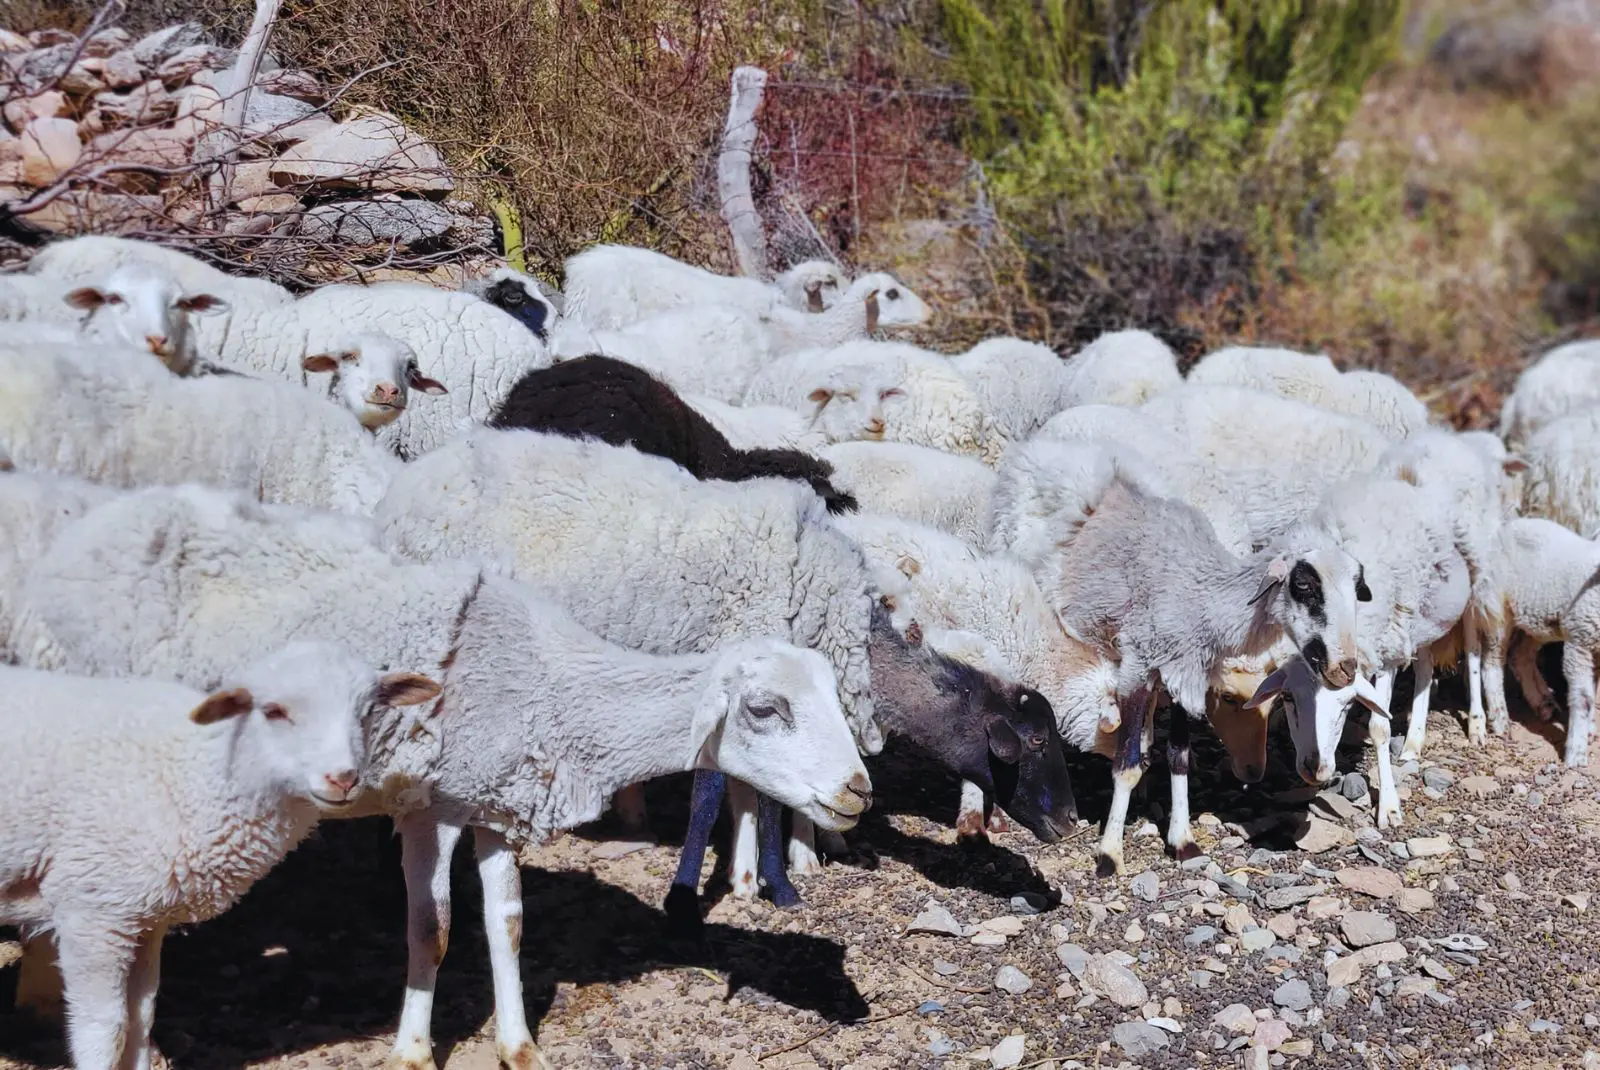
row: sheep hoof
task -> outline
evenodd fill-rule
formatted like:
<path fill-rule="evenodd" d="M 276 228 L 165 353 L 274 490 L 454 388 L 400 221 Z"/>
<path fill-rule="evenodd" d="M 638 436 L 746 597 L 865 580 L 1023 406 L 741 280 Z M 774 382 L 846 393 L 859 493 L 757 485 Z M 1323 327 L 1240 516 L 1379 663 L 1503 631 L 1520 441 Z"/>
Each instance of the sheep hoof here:
<path fill-rule="evenodd" d="M 673 938 L 690 940 L 698 942 L 704 938 L 704 926 L 698 894 L 695 889 L 683 884 L 672 884 L 664 904 L 668 932 Z"/>
<path fill-rule="evenodd" d="M 555 1070 L 534 1042 L 526 1041 L 510 1051 L 500 1051 L 499 1056 L 501 1064 L 509 1070 Z"/>
<path fill-rule="evenodd" d="M 987 832 L 998 834 L 1011 832 L 1011 825 L 1002 812 L 997 809 L 990 814 L 987 823 Z"/>
<path fill-rule="evenodd" d="M 437 1070 L 433 1056 L 425 1043 L 408 1042 L 404 1048 L 397 1046 L 390 1054 L 385 1063 L 386 1070 Z"/>
<path fill-rule="evenodd" d="M 1545 702 L 1539 704 L 1536 710 L 1536 715 L 1539 721 L 1544 722 L 1549 722 L 1554 721 L 1559 711 L 1557 706 L 1552 702 Z"/>
<path fill-rule="evenodd" d="M 955 832 L 958 843 L 969 845 L 987 844 L 987 834 L 984 820 L 981 814 L 976 812 L 969 812 L 959 815 L 955 825 Z"/>
<path fill-rule="evenodd" d="M 1197 843 L 1192 840 L 1179 845 L 1168 846 L 1173 858 L 1180 862 L 1203 856 L 1204 852 Z"/>
<path fill-rule="evenodd" d="M 1097 853 L 1095 873 L 1098 878 L 1109 878 L 1119 875 L 1122 870 L 1122 863 L 1120 858 L 1116 858 L 1106 853 Z"/>
<path fill-rule="evenodd" d="M 781 909 L 791 909 L 802 905 L 804 901 L 797 889 L 789 881 L 785 880 L 780 883 L 766 885 L 764 890 L 767 896 L 775 906 Z"/>

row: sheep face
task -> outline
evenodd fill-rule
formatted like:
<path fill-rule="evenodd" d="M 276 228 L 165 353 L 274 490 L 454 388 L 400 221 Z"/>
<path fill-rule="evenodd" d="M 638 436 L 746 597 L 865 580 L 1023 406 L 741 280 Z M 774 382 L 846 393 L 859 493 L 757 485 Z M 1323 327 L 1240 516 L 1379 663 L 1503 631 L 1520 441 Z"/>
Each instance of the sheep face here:
<path fill-rule="evenodd" d="M 775 284 L 790 305 L 798 309 L 821 313 L 837 304 L 849 281 L 838 266 L 828 261 L 812 260 L 795 265 L 776 277 Z"/>
<path fill-rule="evenodd" d="M 163 270 L 147 264 L 121 266 L 110 273 L 100 285 L 75 288 L 64 297 L 67 305 L 87 312 L 85 327 L 102 337 L 121 342 L 135 349 L 148 349 L 176 374 L 188 374 L 196 355 L 190 335 L 189 315 L 219 313 L 228 310 L 228 303 L 208 293 L 186 294 L 177 280 Z"/>
<path fill-rule="evenodd" d="M 886 411 L 904 402 L 906 394 L 903 388 L 880 368 L 870 365 L 841 367 L 822 385 L 812 391 L 807 398 L 817 406 L 811 417 L 812 427 L 825 435 L 829 442 L 860 440 L 884 440 L 887 424 Z"/>
<path fill-rule="evenodd" d="M 1336 689 L 1351 685 L 1358 671 L 1357 624 L 1357 602 L 1372 601 L 1361 566 L 1347 552 L 1332 546 L 1297 554 L 1281 554 L 1271 561 L 1262 586 L 1252 602 L 1271 597 L 1267 612 L 1284 631 L 1311 668 Z"/>
<path fill-rule="evenodd" d="M 408 407 L 410 391 L 414 389 L 435 396 L 448 393 L 442 383 L 421 374 L 415 354 L 407 344 L 389 336 L 371 333 L 360 333 L 348 337 L 326 350 L 303 358 L 302 367 L 308 373 L 331 373 L 328 391 L 329 397 L 350 410 L 367 430 L 376 430 L 394 421 Z"/>
<path fill-rule="evenodd" d="M 882 327 L 913 327 L 925 324 L 932 318 L 932 310 L 917 295 L 892 275 L 885 273 L 869 273 L 858 278 L 848 288 L 846 296 L 864 300 L 875 291 L 878 309 L 877 326 Z"/>
<path fill-rule="evenodd" d="M 235 735 L 237 760 L 246 761 L 289 797 L 304 800 L 327 812 L 345 810 L 355 801 L 365 758 L 364 720 L 374 706 L 416 705 L 436 697 L 441 689 L 432 680 L 414 673 L 395 673 L 380 677 L 368 666 L 340 648 L 324 644 L 300 642 L 283 647 L 238 672 L 224 689 L 209 695 L 190 715 L 195 724 L 206 726 L 228 721 Z"/>
<path fill-rule="evenodd" d="M 541 294 L 531 291 L 528 286 L 512 278 L 502 278 L 487 288 L 482 295 L 484 300 L 500 308 L 517 319 L 542 341 L 548 341 L 547 332 L 557 315 L 554 305 Z"/>
<path fill-rule="evenodd" d="M 871 803 L 871 785 L 841 706 L 832 667 L 822 654 L 767 639 L 726 648 L 718 676 L 719 683 L 697 718 L 695 768 L 714 769 L 741 780 L 814 821 L 821 828 L 840 831 L 853 827 Z"/>
<path fill-rule="evenodd" d="M 966 693 L 970 724 L 983 726 L 987 775 L 981 782 L 991 787 L 995 803 L 1043 842 L 1055 842 L 1078 821 L 1078 813 L 1062 750 L 1062 742 L 1053 707 L 1041 693 L 1023 686 L 975 687 Z"/>
<path fill-rule="evenodd" d="M 1342 688 L 1327 688 L 1318 673 L 1303 658 L 1294 657 L 1268 675 L 1245 705 L 1247 709 L 1269 710 L 1272 700 L 1281 695 L 1295 748 L 1297 772 L 1306 783 L 1319 786 L 1331 780 L 1335 771 L 1335 751 L 1342 737 L 1350 704 L 1358 700 L 1375 716 L 1388 717 L 1388 712 L 1376 690 L 1366 677 L 1358 673 L 1350 684 Z"/>

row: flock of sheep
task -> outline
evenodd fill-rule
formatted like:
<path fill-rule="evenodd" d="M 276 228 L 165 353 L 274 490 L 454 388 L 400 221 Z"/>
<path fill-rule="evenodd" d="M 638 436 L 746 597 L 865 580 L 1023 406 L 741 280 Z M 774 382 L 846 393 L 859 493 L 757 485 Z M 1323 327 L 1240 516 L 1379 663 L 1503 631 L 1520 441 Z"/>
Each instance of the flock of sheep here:
<path fill-rule="evenodd" d="M 964 782 L 957 832 L 980 837 L 1005 814 L 1048 843 L 1078 820 L 1062 747 L 1109 756 L 1115 784 L 1096 868 L 1119 873 L 1126 814 L 1165 708 L 1172 802 L 1165 842 L 1178 859 L 1197 854 L 1186 803 L 1191 721 L 1211 724 L 1243 781 L 1265 773 L 1268 710 L 1282 697 L 1302 778 L 1327 781 L 1350 705 L 1365 707 L 1378 765 L 1378 826 L 1403 820 L 1388 747 L 1390 690 L 1400 668 L 1416 669 L 1405 757 L 1423 747 L 1433 667 L 1466 659 L 1472 741 L 1506 729 L 1505 657 L 1542 718 L 1556 711 L 1534 661 L 1540 643 L 1565 641 L 1569 765 L 1586 762 L 1600 631 L 1600 342 L 1565 345 L 1529 367 L 1505 409 L 1504 436 L 1443 430 L 1395 379 L 1281 349 L 1225 348 L 1181 376 L 1168 347 L 1141 330 L 1107 334 L 1065 362 L 1044 345 L 998 337 L 952 357 L 872 335 L 927 322 L 930 309 L 897 279 L 802 263 L 769 284 L 715 275 L 643 249 L 601 245 L 568 261 L 564 295 L 507 269 L 457 292 L 404 283 L 324 287 L 302 297 L 136 240 L 89 236 L 53 244 L 0 287 L 0 599 L 0 919 L 26 938 L 19 1001 L 45 1011 L 63 983 L 71 1053 L 79 1070 L 146 1067 L 163 934 L 225 911 L 323 818 L 389 814 L 400 833 L 408 895 L 409 975 L 392 1065 L 430 1068 L 434 978 L 448 938 L 451 850 L 472 827 L 484 892 L 500 1058 L 511 1068 L 546 1066 L 525 1020 L 518 964 L 522 903 L 514 846 L 593 820 L 614 804 L 627 825 L 643 825 L 641 783 L 669 772 L 695 770 L 690 829 L 667 911 L 692 930 L 705 843 L 726 792 L 734 811 L 733 894 L 796 900 L 788 875 L 818 866 L 817 840 L 852 828 L 872 800 L 863 756 L 900 734 Z"/>

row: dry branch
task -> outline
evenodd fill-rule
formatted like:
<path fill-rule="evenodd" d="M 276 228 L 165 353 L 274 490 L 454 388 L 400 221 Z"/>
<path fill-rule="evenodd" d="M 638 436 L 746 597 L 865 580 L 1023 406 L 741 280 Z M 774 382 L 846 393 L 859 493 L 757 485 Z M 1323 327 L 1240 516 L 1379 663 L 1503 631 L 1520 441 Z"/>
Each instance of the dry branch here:
<path fill-rule="evenodd" d="M 761 219 L 756 209 L 750 176 L 752 153 L 758 133 L 756 117 L 764 95 L 768 75 L 760 68 L 741 66 L 734 71 L 731 80 L 730 104 L 717 167 L 717 180 L 722 216 L 729 228 L 740 270 L 746 276 L 764 280 L 769 278 L 767 245 Z"/>

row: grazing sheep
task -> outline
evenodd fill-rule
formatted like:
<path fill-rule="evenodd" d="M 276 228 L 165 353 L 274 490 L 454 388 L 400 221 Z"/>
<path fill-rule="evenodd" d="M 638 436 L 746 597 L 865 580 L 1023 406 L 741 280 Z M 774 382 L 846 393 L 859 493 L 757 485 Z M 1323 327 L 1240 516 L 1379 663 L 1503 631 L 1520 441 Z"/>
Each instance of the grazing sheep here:
<path fill-rule="evenodd" d="M 700 479 L 739 480 L 769 477 L 792 479 L 809 485 L 825 502 L 830 512 L 855 511 L 856 499 L 831 485 L 832 465 L 811 455 L 791 450 L 734 450 L 723 436 L 664 383 L 642 369 L 608 357 L 590 356 L 526 374 L 518 381 L 487 422 L 493 428 L 551 432 L 576 437 L 589 437 L 670 459 Z"/>
<path fill-rule="evenodd" d="M 996 483 L 995 470 L 975 459 L 953 455 L 922 446 L 893 442 L 856 441 L 831 444 L 821 449 L 818 454 L 833 467 L 832 483 L 861 502 L 867 512 L 887 515 L 937 528 L 980 548 L 988 542 L 990 500 Z"/>
<path fill-rule="evenodd" d="M 1271 393 L 1322 409 L 1366 420 L 1397 440 L 1427 425 L 1427 409 L 1408 389 L 1391 377 L 1368 369 L 1341 374 L 1326 355 L 1309 355 L 1286 349 L 1232 346 L 1213 352 L 1196 364 L 1188 376 L 1189 384 L 1240 387 Z"/>
<path fill-rule="evenodd" d="M 1169 347 L 1153 334 L 1142 330 L 1123 330 L 1103 334 L 1066 361 L 1061 407 L 1101 404 L 1134 408 L 1155 396 L 1182 383 L 1175 356 Z"/>
<path fill-rule="evenodd" d="M 1549 423 L 1594 405 L 1600 398 L 1600 340 L 1590 339 L 1564 344 L 1548 351 L 1521 372 L 1513 391 L 1504 403 L 1499 430 L 1507 445 L 1516 451 Z"/>
<path fill-rule="evenodd" d="M 1521 507 L 1524 514 L 1542 517 L 1567 527 L 1588 539 L 1600 534 L 1600 409 L 1590 409 L 1552 420 L 1530 436 L 1517 451 L 1517 456 L 1527 466 L 1522 481 Z"/>
<path fill-rule="evenodd" d="M 815 453 L 827 444 L 827 439 L 806 417 L 791 409 L 772 405 L 737 405 L 690 393 L 679 394 L 683 401 L 709 421 L 729 442 L 734 449 L 789 449 Z"/>
<path fill-rule="evenodd" d="M 370 332 L 359 332 L 338 340 L 325 352 L 309 355 L 303 359 L 301 368 L 309 374 L 330 373 L 327 385 L 327 398 L 352 412 L 365 429 L 375 431 L 395 421 L 408 408 L 410 391 L 415 389 L 434 397 L 448 392 L 444 385 L 421 374 L 416 356 L 408 345 L 386 335 Z"/>
<path fill-rule="evenodd" d="M 406 671 L 380 677 L 368 664 L 326 644 L 294 643 L 229 673 L 211 694 L 173 683 L 142 679 L 98 680 L 16 668 L 0 668 L 0 720 L 7 742 L 0 750 L 0 923 L 18 925 L 30 941 L 52 935 L 65 984 L 72 1063 L 85 1070 L 148 1066 L 163 939 L 170 927 L 208 920 L 224 912 L 304 838 L 321 816 L 351 809 L 366 754 L 362 722 L 374 706 L 417 704 L 438 695 L 438 685 Z"/>
<path fill-rule="evenodd" d="M 1049 346 L 1010 337 L 998 337 L 980 342 L 965 353 L 950 358 L 950 362 L 972 385 L 999 433 L 1009 440 L 1018 441 L 1025 439 L 1063 408 L 1067 376 L 1064 362 Z"/>
<path fill-rule="evenodd" d="M 171 274 L 157 266 L 130 263 L 93 276 L 91 281 L 75 287 L 56 278 L 21 275 L 0 277 L 0 321 L 22 321 L 22 328 L 7 328 L 5 345 L 25 345 L 35 342 L 67 342 L 79 338 L 98 344 L 119 344 L 157 356 L 175 375 L 192 375 L 199 358 L 190 319 L 228 311 L 228 303 L 208 292 L 187 292 Z"/>
<path fill-rule="evenodd" d="M 76 671 L 162 675 L 193 684 L 211 680 L 240 650 L 305 632 L 328 636 L 375 662 L 427 667 L 445 689 L 434 718 L 395 726 L 370 741 L 369 791 L 348 816 L 387 812 L 401 825 L 410 898 L 408 990 L 393 1061 L 400 1066 L 431 1066 L 428 1030 L 434 979 L 447 932 L 450 849 L 466 824 L 476 830 L 495 989 L 498 1049 L 509 1066 L 543 1065 L 524 1018 L 517 962 L 521 896 L 508 837 L 534 840 L 599 817 L 610 795 L 625 784 L 690 768 L 720 769 L 749 781 L 826 828 L 848 829 L 867 805 L 870 788 L 837 700 L 832 673 L 822 656 L 771 638 L 725 644 L 712 653 L 667 658 L 622 649 L 583 630 L 564 610 L 524 585 L 482 571 L 476 563 L 408 564 L 380 548 L 370 521 L 258 504 L 234 493 L 187 486 L 122 494 L 64 530 L 34 570 L 25 593 L 23 646 L 35 665 Z"/>
<path fill-rule="evenodd" d="M 8 386 L 0 395 L 0 442 L 17 470 L 75 476 L 121 488 L 192 481 L 244 489 L 267 501 L 365 513 L 384 495 L 390 475 L 399 466 L 346 411 L 291 385 L 236 376 L 177 377 L 138 354 L 110 348 L 90 356 L 70 346 L 24 353 L 0 349 L 0 377 Z"/>

